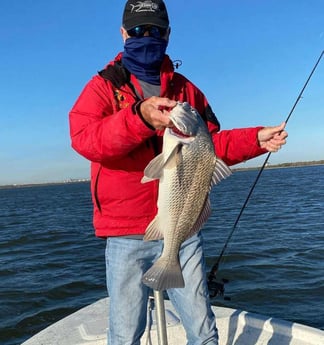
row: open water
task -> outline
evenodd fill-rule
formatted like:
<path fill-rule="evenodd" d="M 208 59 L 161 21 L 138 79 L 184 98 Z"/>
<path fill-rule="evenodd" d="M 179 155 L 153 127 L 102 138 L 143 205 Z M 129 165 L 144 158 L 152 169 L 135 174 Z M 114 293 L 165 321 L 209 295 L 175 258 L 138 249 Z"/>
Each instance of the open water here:
<path fill-rule="evenodd" d="M 105 242 L 94 237 L 92 226 L 92 209 L 88 183 L 66 184 L 0 189 L 0 344 L 5 345 L 19 344 L 47 326 L 88 304 L 106 296 L 105 281 L 104 252 Z M 223 277 L 229 280 L 225 287 L 225 294 L 230 300 L 216 298 L 213 304 L 237 308 L 289 320 L 324 329 L 324 166 L 264 170 L 262 175 L 221 262 L 218 279 Z M 204 228 L 207 262 L 210 267 L 215 263 L 224 245 L 228 235 L 255 179 L 257 171 L 237 172 L 214 188 L 212 194 L 213 214 Z"/>

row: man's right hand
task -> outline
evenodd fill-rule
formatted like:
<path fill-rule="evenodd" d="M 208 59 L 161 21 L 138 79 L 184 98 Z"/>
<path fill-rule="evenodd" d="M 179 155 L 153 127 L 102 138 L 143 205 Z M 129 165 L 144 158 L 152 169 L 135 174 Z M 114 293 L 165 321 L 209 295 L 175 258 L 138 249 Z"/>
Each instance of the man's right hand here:
<path fill-rule="evenodd" d="M 139 110 L 144 120 L 153 127 L 160 130 L 169 127 L 173 127 L 173 124 L 169 117 L 169 111 L 177 105 L 176 101 L 165 98 L 153 96 L 143 101 L 140 105 Z"/>

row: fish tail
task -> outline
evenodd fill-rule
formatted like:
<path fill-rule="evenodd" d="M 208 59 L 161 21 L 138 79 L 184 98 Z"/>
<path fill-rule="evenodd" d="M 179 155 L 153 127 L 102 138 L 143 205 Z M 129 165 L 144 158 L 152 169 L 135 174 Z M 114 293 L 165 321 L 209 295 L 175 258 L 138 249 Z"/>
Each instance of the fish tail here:
<path fill-rule="evenodd" d="M 142 282 L 154 290 L 160 291 L 162 290 L 166 290 L 170 288 L 181 288 L 185 286 L 181 269 L 179 261 L 171 261 L 163 258 L 159 258 L 154 264 L 144 275 L 142 279 Z"/>

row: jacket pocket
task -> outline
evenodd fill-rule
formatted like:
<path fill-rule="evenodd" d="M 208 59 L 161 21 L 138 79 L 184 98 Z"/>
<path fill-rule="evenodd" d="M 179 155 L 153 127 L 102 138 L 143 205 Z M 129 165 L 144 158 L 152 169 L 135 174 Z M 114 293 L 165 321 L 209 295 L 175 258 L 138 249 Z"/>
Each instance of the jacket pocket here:
<path fill-rule="evenodd" d="M 94 190 L 93 195 L 94 193 L 94 198 L 95 204 L 101 214 L 101 206 L 100 201 L 98 195 L 98 186 L 100 175 L 102 168 L 101 164 L 100 166 L 95 179 Z"/>

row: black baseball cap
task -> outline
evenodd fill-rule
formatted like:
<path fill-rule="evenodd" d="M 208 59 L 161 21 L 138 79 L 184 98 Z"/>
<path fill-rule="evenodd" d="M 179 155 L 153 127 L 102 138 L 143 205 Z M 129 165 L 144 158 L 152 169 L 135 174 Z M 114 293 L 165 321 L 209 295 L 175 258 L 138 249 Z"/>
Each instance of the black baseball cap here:
<path fill-rule="evenodd" d="M 169 20 L 167 10 L 165 4 L 162 0 L 146 0 L 140 1 L 134 0 L 130 0 L 126 2 L 126 3 L 123 15 L 123 27 L 128 30 L 140 25 L 154 25 L 165 29 L 169 27 Z"/>

